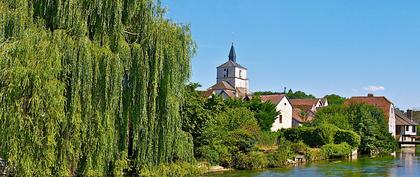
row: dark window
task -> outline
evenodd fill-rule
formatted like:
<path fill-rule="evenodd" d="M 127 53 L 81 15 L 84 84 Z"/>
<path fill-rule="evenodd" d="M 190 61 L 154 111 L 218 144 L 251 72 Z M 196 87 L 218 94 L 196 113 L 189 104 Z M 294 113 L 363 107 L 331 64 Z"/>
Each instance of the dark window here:
<path fill-rule="evenodd" d="M 409 126 L 406 126 L 406 131 L 409 131 Z"/>
<path fill-rule="evenodd" d="M 226 69 L 226 77 L 229 77 L 229 71 L 230 70 Z"/>
<path fill-rule="evenodd" d="M 282 123 L 282 115 L 279 115 L 279 123 Z"/>
<path fill-rule="evenodd" d="M 284 105 L 287 105 L 287 103 L 284 103 Z"/>
<path fill-rule="evenodd" d="M 412 132 L 415 133 L 416 131 L 416 127 L 414 126 L 412 126 Z"/>

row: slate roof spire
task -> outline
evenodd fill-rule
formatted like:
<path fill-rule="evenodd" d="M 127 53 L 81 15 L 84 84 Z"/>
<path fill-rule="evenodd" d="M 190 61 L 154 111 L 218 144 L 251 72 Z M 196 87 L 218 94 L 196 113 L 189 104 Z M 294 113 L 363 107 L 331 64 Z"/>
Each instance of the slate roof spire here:
<path fill-rule="evenodd" d="M 232 44 L 229 55 L 229 61 L 237 62 L 236 61 L 236 55 L 233 43 L 232 41 Z"/>

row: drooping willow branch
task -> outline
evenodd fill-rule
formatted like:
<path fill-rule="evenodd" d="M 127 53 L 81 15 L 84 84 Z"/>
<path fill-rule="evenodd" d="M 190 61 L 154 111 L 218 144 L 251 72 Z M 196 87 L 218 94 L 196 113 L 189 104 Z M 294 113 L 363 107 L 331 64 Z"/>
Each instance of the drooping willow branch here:
<path fill-rule="evenodd" d="M 125 172 L 135 172 L 144 166 L 176 161 L 194 161 L 191 136 L 181 130 L 181 117 L 178 113 L 182 98 L 180 91 L 189 77 L 191 56 L 193 55 L 194 47 L 188 27 L 176 24 L 163 18 L 161 7 L 153 0 L 63 0 L 59 1 L 51 0 L 16 0 L 0 2 L 0 39 L 12 39 L 0 44 L 0 65 L 0 157 L 7 159 L 11 166 L 15 167 L 17 176 L 119 176 Z"/>

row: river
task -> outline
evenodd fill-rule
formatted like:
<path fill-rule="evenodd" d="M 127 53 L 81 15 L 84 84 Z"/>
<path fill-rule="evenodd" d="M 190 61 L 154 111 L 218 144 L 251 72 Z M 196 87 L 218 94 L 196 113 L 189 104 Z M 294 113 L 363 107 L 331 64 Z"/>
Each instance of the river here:
<path fill-rule="evenodd" d="M 342 176 L 352 176 L 356 177 L 365 176 L 375 176 L 398 177 L 420 177 L 420 148 L 419 146 L 415 149 L 404 149 L 395 156 L 375 158 L 361 158 L 351 161 L 345 160 L 325 161 L 308 164 L 300 166 L 285 168 L 261 170 L 241 171 L 236 171 L 213 174 L 209 176 L 220 177 L 271 177 L 286 176 L 309 177 L 318 177 L 325 176 L 329 177 Z"/>

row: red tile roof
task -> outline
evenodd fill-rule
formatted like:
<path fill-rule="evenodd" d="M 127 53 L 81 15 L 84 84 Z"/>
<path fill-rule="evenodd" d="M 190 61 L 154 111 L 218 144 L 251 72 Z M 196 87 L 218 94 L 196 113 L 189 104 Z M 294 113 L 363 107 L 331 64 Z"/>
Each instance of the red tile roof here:
<path fill-rule="evenodd" d="M 407 118 L 401 111 L 397 110 L 395 110 L 396 125 L 414 125 L 414 126 L 418 125 L 417 123 L 412 120 Z"/>
<path fill-rule="evenodd" d="M 387 118 L 386 121 L 388 121 L 390 109 L 392 104 L 393 103 L 386 98 L 387 97 L 382 96 L 378 96 L 368 95 L 370 96 L 365 96 L 353 97 L 345 101 L 344 105 L 361 104 L 366 104 L 375 106 L 383 110 L 386 118 Z"/>
<path fill-rule="evenodd" d="M 302 114 L 303 111 L 301 109 L 297 108 L 293 108 L 293 111 L 292 118 L 301 123 L 307 122 L 311 122 L 314 118 L 313 114 L 310 114 L 313 112 L 307 112 L 307 114 L 304 118 Z"/>
<path fill-rule="evenodd" d="M 294 108 L 298 108 L 305 111 L 311 110 L 313 106 L 315 106 L 319 101 L 319 99 L 291 99 L 290 101 L 292 105 Z"/>
<path fill-rule="evenodd" d="M 279 103 L 285 96 L 285 94 L 274 94 L 272 95 L 261 95 L 260 97 L 263 102 L 267 102 L 268 101 L 275 105 L 279 104 Z"/>

